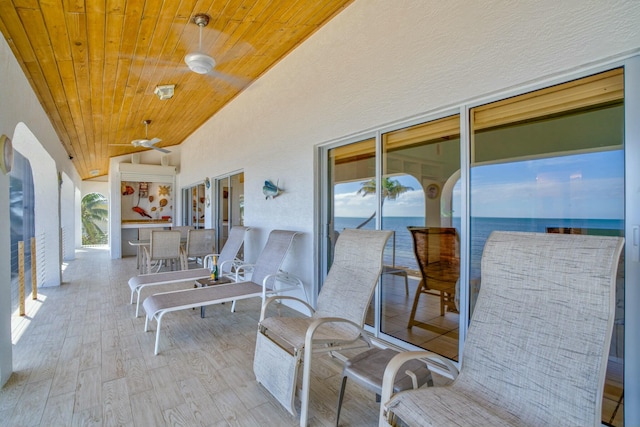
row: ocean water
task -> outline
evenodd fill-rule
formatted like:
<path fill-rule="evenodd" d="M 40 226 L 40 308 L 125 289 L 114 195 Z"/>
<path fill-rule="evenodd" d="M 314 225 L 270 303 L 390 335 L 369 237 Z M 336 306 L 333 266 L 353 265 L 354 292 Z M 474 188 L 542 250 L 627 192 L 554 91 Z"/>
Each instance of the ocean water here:
<path fill-rule="evenodd" d="M 479 269 L 482 252 L 486 240 L 492 231 L 496 230 L 515 231 L 546 232 L 548 227 L 574 228 L 588 229 L 588 234 L 607 235 L 621 235 L 624 225 L 624 220 L 602 219 L 566 219 L 544 218 L 498 218 L 476 217 L 471 219 L 470 227 L 471 237 L 471 277 L 479 274 Z M 407 227 L 414 226 L 424 226 L 425 217 L 383 217 L 383 228 L 387 230 L 394 230 L 395 234 L 385 253 L 385 264 L 406 267 L 417 270 L 417 264 L 414 257 L 412 239 Z M 335 217 L 335 229 L 339 232 L 346 228 L 355 228 L 367 219 L 365 218 Z M 453 218 L 452 225 L 460 231 L 460 218 Z M 375 220 L 372 220 L 362 229 L 375 229 Z M 395 246 L 395 261 L 393 257 L 392 246 Z"/>

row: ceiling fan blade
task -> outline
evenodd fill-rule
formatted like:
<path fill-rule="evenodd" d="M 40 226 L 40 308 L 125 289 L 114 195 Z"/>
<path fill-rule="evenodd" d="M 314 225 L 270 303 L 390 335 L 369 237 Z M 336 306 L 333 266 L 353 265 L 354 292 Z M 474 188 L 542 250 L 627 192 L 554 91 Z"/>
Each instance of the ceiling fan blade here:
<path fill-rule="evenodd" d="M 247 86 L 251 83 L 251 80 L 245 78 L 234 76 L 217 71 L 213 69 L 206 74 L 208 75 L 223 80 L 232 85 L 239 88 L 243 88 Z"/>
<path fill-rule="evenodd" d="M 148 146 L 154 145 L 162 141 L 162 140 L 158 138 L 154 138 L 144 143 Z"/>
<path fill-rule="evenodd" d="M 147 147 L 164 153 L 169 153 L 172 152 L 166 149 L 154 146 L 151 146 Z"/>

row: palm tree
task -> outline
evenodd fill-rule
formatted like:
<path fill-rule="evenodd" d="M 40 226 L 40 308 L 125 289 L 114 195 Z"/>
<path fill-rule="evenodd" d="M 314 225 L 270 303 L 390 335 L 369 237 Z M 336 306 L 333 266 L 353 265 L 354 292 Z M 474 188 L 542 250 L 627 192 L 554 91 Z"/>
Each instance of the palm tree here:
<path fill-rule="evenodd" d="M 82 232 L 82 245 L 101 244 L 106 243 L 106 235 L 96 223 L 106 221 L 108 217 L 107 200 L 103 195 L 96 193 L 92 193 L 87 195 L 82 199 L 81 204 Z"/>
<path fill-rule="evenodd" d="M 382 200 L 381 205 L 383 205 L 386 199 L 395 200 L 403 193 L 414 190 L 415 188 L 403 185 L 397 180 L 386 177 L 382 179 Z M 358 190 L 357 194 L 362 194 L 363 197 L 372 194 L 376 194 L 376 183 L 375 179 L 370 179 L 370 180 L 362 183 L 362 187 Z M 372 215 L 355 228 L 362 228 L 372 220 L 375 217 L 376 213 L 375 210 Z"/>

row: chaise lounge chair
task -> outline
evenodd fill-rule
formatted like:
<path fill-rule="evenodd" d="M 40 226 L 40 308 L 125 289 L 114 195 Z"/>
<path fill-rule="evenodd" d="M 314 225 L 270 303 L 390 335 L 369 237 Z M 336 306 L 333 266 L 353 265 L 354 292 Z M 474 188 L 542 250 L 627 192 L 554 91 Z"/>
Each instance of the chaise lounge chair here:
<path fill-rule="evenodd" d="M 253 267 L 251 281 L 238 282 L 155 294 L 145 299 L 143 303 L 143 307 L 146 313 L 145 332 L 148 331 L 149 320 L 157 320 L 156 339 L 154 353 L 158 354 L 160 338 L 161 322 L 164 315 L 170 312 L 233 301 L 232 312 L 235 308 L 235 301 L 249 298 L 260 297 L 264 300 L 266 296 L 296 289 L 304 289 L 303 283 L 296 277 L 280 270 L 283 263 L 297 233 L 293 231 L 275 230 L 270 233 L 266 244 Z"/>
<path fill-rule="evenodd" d="M 269 298 L 263 304 L 257 336 L 254 363 L 254 371 L 256 378 L 291 414 L 295 415 L 294 399 L 299 367 L 304 362 L 301 402 L 300 426 L 307 424 L 312 356 L 313 352 L 327 352 L 372 345 L 363 330 L 366 312 L 382 269 L 382 256 L 385 245 L 391 235 L 391 231 L 356 230 L 346 229 L 336 243 L 334 260 L 320 293 L 315 311 L 308 303 L 290 296 Z M 312 313 L 311 317 L 265 317 L 268 306 L 271 302 L 285 299 L 295 300 L 307 307 Z"/>
<path fill-rule="evenodd" d="M 442 359 L 439 355 L 428 352 L 406 352 L 394 357 L 387 367 L 384 374 L 379 425 L 442 426 L 600 426 L 603 388 L 615 311 L 615 279 L 624 239 L 615 237 L 507 232 L 494 232 L 487 241 L 482 258 L 481 287 L 465 343 L 460 372 L 452 384 L 444 387 L 429 387 L 392 394 L 392 388 L 397 369 L 409 358 Z"/>
<path fill-rule="evenodd" d="M 131 290 L 131 302 L 133 305 L 134 297 L 137 293 L 135 318 L 139 316 L 139 309 L 142 290 L 147 287 L 163 285 L 175 283 L 192 282 L 199 279 L 204 279 L 210 276 L 210 266 L 209 262 L 213 256 L 218 256 L 218 265 L 221 276 L 232 278 L 237 280 L 236 275 L 236 268 L 243 263 L 236 258 L 244 242 L 245 234 L 251 228 L 240 226 L 234 226 L 231 231 L 227 240 L 220 254 L 211 254 L 205 257 L 203 261 L 203 268 L 187 270 L 186 268 L 181 271 L 172 271 L 153 274 L 147 274 L 135 276 L 129 279 L 128 283 Z"/>

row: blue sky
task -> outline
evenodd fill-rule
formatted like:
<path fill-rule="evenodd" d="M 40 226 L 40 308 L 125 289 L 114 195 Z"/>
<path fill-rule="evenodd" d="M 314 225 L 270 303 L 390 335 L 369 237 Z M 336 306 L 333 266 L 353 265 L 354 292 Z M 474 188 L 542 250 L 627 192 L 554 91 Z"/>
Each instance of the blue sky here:
<path fill-rule="evenodd" d="M 472 215 L 486 217 L 623 219 L 624 183 L 623 150 L 617 150 L 490 165 L 474 167 L 471 172 L 472 186 Z M 375 209 L 374 196 L 363 196 L 356 194 L 363 181 L 338 184 L 335 189 L 335 216 L 340 217 L 368 217 Z M 386 200 L 384 206 L 385 216 L 396 216 L 419 217 L 424 216 L 424 192 L 416 179 L 407 175 L 394 177 L 402 183 L 415 189 L 400 195 L 396 201 Z M 453 199 L 454 216 L 460 212 L 460 194 L 459 185 L 455 185 Z"/>

